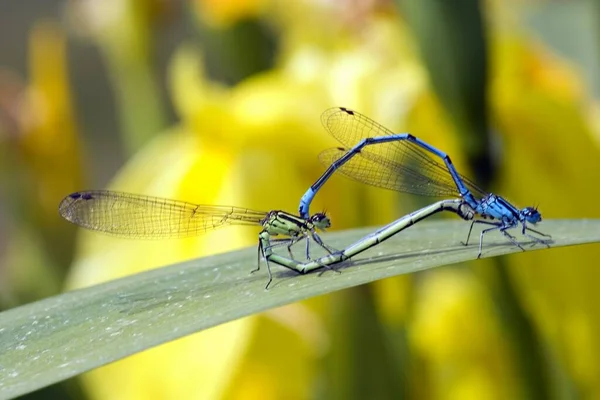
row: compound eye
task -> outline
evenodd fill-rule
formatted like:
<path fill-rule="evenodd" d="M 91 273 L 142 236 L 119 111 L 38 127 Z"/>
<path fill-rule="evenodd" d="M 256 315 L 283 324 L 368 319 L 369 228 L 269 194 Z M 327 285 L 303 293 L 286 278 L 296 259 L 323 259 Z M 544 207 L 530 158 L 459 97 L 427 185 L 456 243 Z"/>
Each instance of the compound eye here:
<path fill-rule="evenodd" d="M 541 221 L 542 218 L 541 215 L 537 209 L 537 208 L 532 207 L 528 207 L 524 209 L 523 208 L 522 213 L 523 217 L 529 222 L 534 224 Z"/>
<path fill-rule="evenodd" d="M 311 219 L 313 223 L 314 224 L 320 227 L 321 229 L 326 228 L 330 226 L 330 221 L 326 214 L 322 213 L 319 213 L 314 215 Z"/>
<path fill-rule="evenodd" d="M 316 222 L 321 222 L 327 218 L 325 214 L 321 213 L 320 213 L 313 215 L 313 221 Z"/>

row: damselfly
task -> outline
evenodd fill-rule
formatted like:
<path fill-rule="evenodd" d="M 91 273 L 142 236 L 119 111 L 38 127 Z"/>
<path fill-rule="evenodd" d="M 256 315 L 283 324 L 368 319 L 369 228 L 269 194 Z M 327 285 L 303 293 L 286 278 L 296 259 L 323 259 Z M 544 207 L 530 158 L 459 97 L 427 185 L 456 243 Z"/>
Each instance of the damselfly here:
<path fill-rule="evenodd" d="M 204 205 L 143 195 L 105 190 L 90 190 L 72 193 L 64 198 L 59 205 L 59 214 L 70 222 L 87 229 L 127 238 L 146 239 L 162 239 L 191 237 L 228 225 L 250 225 L 261 226 L 263 230 L 259 233 L 258 250 L 258 267 L 255 271 L 260 270 L 260 256 L 266 261 L 269 278 L 267 289 L 272 281 L 272 276 L 269 261 L 274 254 L 272 248 L 278 245 L 286 245 L 292 260 L 291 246 L 306 238 L 306 257 L 310 260 L 309 243 L 311 238 L 331 255 L 335 250 L 326 245 L 317 234 L 317 230 L 324 230 L 330 227 L 330 219 L 323 213 L 317 213 L 305 219 L 279 210 L 266 212 L 237 207 Z M 283 265 L 300 273 L 310 272 L 308 268 Z M 279 235 L 288 237 L 284 239 L 271 238 Z"/>
<path fill-rule="evenodd" d="M 540 212 L 534 207 L 519 209 L 500 196 L 485 192 L 467 178 L 457 172 L 448 155 L 410 134 L 396 134 L 358 112 L 343 107 L 328 109 L 322 116 L 323 126 L 347 148 L 333 148 L 321 153 L 320 159 L 328 168 L 316 182 L 309 188 L 300 201 L 299 212 L 302 217 L 307 217 L 310 204 L 318 191 L 334 172 L 338 171 L 355 180 L 379 187 L 426 196 L 459 196 L 483 219 L 473 219 L 465 244 L 467 246 L 474 223 L 492 225 L 480 233 L 478 258 L 481 257 L 484 234 L 497 229 L 515 245 L 524 250 L 521 244 L 507 230 L 522 225 L 522 233 L 536 242 L 548 246 L 548 242 L 528 233 L 530 231 L 545 237 L 549 236 L 533 229 L 528 225 L 534 225 L 542 220 Z M 442 160 L 444 164 L 440 164 L 434 157 Z"/>

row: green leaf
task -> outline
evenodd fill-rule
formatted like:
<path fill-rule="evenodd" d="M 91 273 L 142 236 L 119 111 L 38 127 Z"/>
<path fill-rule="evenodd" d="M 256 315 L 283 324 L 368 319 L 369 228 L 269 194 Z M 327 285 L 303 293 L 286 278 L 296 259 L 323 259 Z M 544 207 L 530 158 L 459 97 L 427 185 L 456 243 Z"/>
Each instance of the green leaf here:
<path fill-rule="evenodd" d="M 269 291 L 264 290 L 267 277 L 264 265 L 258 273 L 248 274 L 256 265 L 256 247 L 199 259 L 153 270 L 88 288 L 70 292 L 0 313 L 0 399 L 21 395 L 163 343 L 228 321 L 315 296 L 393 276 L 475 259 L 477 255 L 478 234 L 474 236 L 473 246 L 464 247 L 459 242 L 465 238 L 468 225 L 462 221 L 434 221 L 421 223 L 340 266 L 341 275 L 328 271 L 299 276 L 292 271 L 272 265 L 274 280 Z M 548 220 L 539 228 L 552 235 L 552 247 L 600 242 L 600 220 Z M 497 232 L 485 236 L 484 257 L 521 252 Z M 332 246 L 342 248 L 373 230 L 371 228 L 325 234 L 324 239 Z M 530 250 L 545 249 L 545 246 L 535 245 Z"/>

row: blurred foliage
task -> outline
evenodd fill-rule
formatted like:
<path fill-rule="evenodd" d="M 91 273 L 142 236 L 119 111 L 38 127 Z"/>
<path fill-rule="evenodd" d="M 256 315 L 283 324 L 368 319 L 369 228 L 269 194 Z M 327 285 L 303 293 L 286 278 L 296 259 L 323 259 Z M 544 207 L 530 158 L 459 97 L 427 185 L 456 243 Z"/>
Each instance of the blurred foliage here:
<path fill-rule="evenodd" d="M 524 28 L 519 13 L 524 2 L 342 0 L 197 0 L 180 3 L 166 0 L 89 1 L 71 0 L 65 4 L 69 30 L 96 45 L 106 69 L 119 122 L 120 143 L 108 145 L 116 153 L 122 144 L 130 158 L 109 187 L 211 204 L 233 204 L 249 208 L 295 210 L 300 196 L 323 170 L 316 157 L 322 149 L 335 144 L 318 123 L 320 112 L 332 106 L 353 107 L 393 130 L 409 131 L 449 153 L 461 171 L 518 203 L 539 200 L 544 217 L 597 217 L 598 179 L 598 105 L 575 62 L 566 60 Z M 83 382 L 90 398 L 359 398 L 370 397 L 449 398 L 600 398 L 600 363 L 595 355 L 600 349 L 600 314 L 596 308 L 597 246 L 520 254 L 504 258 L 500 265 L 483 260 L 468 268 L 457 267 L 383 281 L 234 322 L 146 352 L 84 375 Z M 78 128 L 79 102 L 72 100 L 67 61 L 65 27 L 39 22 L 30 31 L 28 78 L 20 77 L 5 64 L 0 74 L 0 175 L 6 220 L 1 229 L 0 300 L 4 309 L 59 291 L 73 256 L 66 288 L 88 285 L 176 261 L 255 244 L 256 231 L 232 228 L 197 238 L 165 243 L 132 242 L 82 232 L 74 252 L 73 228 L 58 219 L 55 206 L 65 194 L 90 185 L 89 164 Z M 418 200 L 375 189 L 332 178 L 315 201 L 315 209 L 327 207 L 336 228 L 382 224 L 416 207 Z M 174 25 L 185 28 L 164 58 L 159 60 L 156 49 Z M 177 122 L 168 123 L 168 103 L 172 104 Z M 160 60 L 168 64 L 166 78 L 159 73 Z"/>
<path fill-rule="evenodd" d="M 68 19 L 75 32 L 95 43 L 102 54 L 115 96 L 116 109 L 120 121 L 121 133 L 126 150 L 131 155 L 165 126 L 165 112 L 159 89 L 161 83 L 155 72 L 155 64 L 153 59 L 154 37 L 154 30 L 159 27 L 160 17 L 169 15 L 170 2 L 162 0 L 111 0 L 103 1 L 69 0 Z"/>
<path fill-rule="evenodd" d="M 5 256 L 13 259 L 2 272 L 8 275 L 6 281 L 22 281 L 19 285 L 7 286 L 4 296 L 17 304 L 24 301 L 29 301 L 58 291 L 72 258 L 74 229 L 66 227 L 56 212 L 55 199 L 81 186 L 83 180 L 82 151 L 68 86 L 68 71 L 66 66 L 64 34 L 54 24 L 40 23 L 32 32 L 29 49 L 30 54 L 29 81 L 28 86 L 12 75 L 6 75 L 4 87 L 11 87 L 9 91 L 3 90 L 6 107 L 2 153 L 2 171 L 3 193 L 10 205 L 10 215 L 20 229 L 16 230 Z M 29 269 L 19 265 L 20 254 L 33 259 Z M 42 278 L 32 280 L 31 276 Z"/>
<path fill-rule="evenodd" d="M 401 10 L 405 12 L 411 27 L 415 33 L 423 59 L 429 73 L 432 85 L 454 124 L 461 139 L 462 147 L 468 158 L 477 182 L 486 186 L 492 178 L 492 161 L 489 155 L 489 124 L 487 99 L 488 79 L 487 57 L 488 53 L 480 2 L 471 0 L 457 0 L 450 2 L 437 1 L 397 0 Z"/>

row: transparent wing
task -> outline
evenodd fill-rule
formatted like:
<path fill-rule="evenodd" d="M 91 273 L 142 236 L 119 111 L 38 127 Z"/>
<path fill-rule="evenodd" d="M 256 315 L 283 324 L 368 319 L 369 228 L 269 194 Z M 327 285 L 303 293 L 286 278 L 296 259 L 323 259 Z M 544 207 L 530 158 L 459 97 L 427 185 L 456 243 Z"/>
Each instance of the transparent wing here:
<path fill-rule="evenodd" d="M 429 176 L 410 166 L 384 159 L 379 155 L 367 152 L 361 152 L 339 167 L 336 171 L 341 173 L 354 180 L 371 185 L 387 189 L 425 196 L 437 197 L 441 196 L 450 197 L 457 195 L 457 190 L 453 181 L 442 181 L 433 179 Z M 319 154 L 320 161 L 325 165 L 330 165 L 346 153 L 346 149 L 336 148 L 330 148 Z"/>
<path fill-rule="evenodd" d="M 456 185 L 443 161 L 434 154 L 407 140 L 401 140 L 367 146 L 362 149 L 359 156 L 355 156 L 341 172 L 352 178 L 371 185 L 427 196 L 454 196 L 458 194 Z M 365 138 L 370 138 L 394 135 L 393 132 L 367 117 L 355 111 L 339 107 L 326 110 L 321 117 L 324 127 L 348 150 Z M 328 167 L 335 158 L 342 155 L 332 149 L 321 154 L 320 158 Z M 482 196 L 486 193 L 467 178 L 459 174 L 466 187 L 474 193 Z M 361 167 L 367 168 L 362 171 Z"/>
<path fill-rule="evenodd" d="M 63 199 L 59 206 L 59 212 L 62 217 L 71 222 L 84 228 L 123 237 L 145 239 L 155 239 L 178 238 L 195 236 L 228 224 L 259 225 L 268 213 L 241 208 L 226 206 L 209 206 L 149 196 L 104 190 L 94 190 L 73 193 Z"/>

